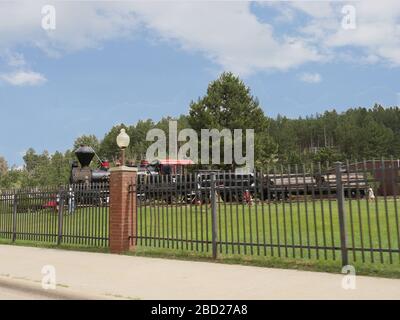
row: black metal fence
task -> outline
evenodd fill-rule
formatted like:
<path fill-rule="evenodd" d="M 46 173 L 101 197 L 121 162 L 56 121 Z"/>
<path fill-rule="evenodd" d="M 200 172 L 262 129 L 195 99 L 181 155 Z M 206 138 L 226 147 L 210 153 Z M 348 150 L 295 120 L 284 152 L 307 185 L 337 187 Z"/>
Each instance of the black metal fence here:
<path fill-rule="evenodd" d="M 136 192 L 137 202 L 136 233 L 131 236 L 138 246 L 176 249 L 208 253 L 214 255 L 250 255 L 307 259 L 339 260 L 344 264 L 353 262 L 400 263 L 400 235 L 398 206 L 400 181 L 400 163 L 396 160 L 366 162 L 310 166 L 278 166 L 262 172 L 247 174 L 217 171 L 201 171 L 186 175 L 138 175 Z M 0 191 L 0 238 L 60 244 L 109 247 L 109 188 L 107 183 L 87 185 L 69 185 L 62 188 L 29 188 L 16 190 Z"/>
<path fill-rule="evenodd" d="M 104 247 L 108 246 L 108 214 L 109 192 L 108 184 L 100 183 L 88 185 L 70 185 L 59 188 L 26 188 L 14 190 L 0 191 L 0 238 L 14 240 L 21 240 L 59 244 L 97 246 Z"/>
<path fill-rule="evenodd" d="M 343 264 L 353 261 L 367 262 L 400 263 L 400 236 L 398 206 L 398 192 L 400 184 L 399 162 L 394 160 L 384 161 L 360 162 L 362 163 L 303 167 L 294 166 L 280 167 L 252 174 L 237 174 L 230 172 L 198 172 L 190 175 L 152 176 L 141 176 L 138 181 L 137 222 L 137 234 L 133 237 L 138 246 L 190 250 L 216 254 L 233 254 L 312 259 L 341 260 Z"/>

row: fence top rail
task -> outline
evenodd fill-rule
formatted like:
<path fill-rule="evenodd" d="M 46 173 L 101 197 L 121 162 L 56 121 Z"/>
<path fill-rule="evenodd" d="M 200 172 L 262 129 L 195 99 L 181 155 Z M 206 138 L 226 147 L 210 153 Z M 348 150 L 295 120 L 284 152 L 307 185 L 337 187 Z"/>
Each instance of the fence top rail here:
<path fill-rule="evenodd" d="M 108 183 L 102 182 L 95 182 L 97 183 L 83 184 L 71 184 L 56 186 L 44 186 L 26 187 L 6 189 L 0 189 L 0 195 L 21 194 L 43 194 L 54 193 L 56 194 L 62 192 L 86 190 L 88 191 L 93 190 L 108 190 L 109 186 Z"/>

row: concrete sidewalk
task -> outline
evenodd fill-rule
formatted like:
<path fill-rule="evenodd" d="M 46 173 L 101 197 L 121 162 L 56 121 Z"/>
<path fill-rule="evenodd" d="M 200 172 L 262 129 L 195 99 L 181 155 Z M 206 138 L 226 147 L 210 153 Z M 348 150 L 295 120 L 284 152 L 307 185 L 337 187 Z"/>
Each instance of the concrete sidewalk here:
<path fill-rule="evenodd" d="M 75 291 L 65 287 L 59 286 L 54 290 L 43 290 L 39 282 L 26 279 L 18 279 L 4 276 L 0 276 L 0 300 L 93 300 L 108 299 L 112 300 L 117 298 L 110 296 L 106 296 L 93 293 Z"/>
<path fill-rule="evenodd" d="M 334 274 L 265 268 L 246 266 L 149 258 L 40 248 L 0 245 L 0 276 L 11 280 L 16 279 L 41 287 L 41 270 L 44 265 L 53 265 L 56 269 L 57 282 L 61 287 L 88 297 L 147 299 L 400 299 L 400 280 L 395 280 L 358 276 L 356 280 L 357 290 L 344 290 L 341 285 L 343 276 Z M 0 299 L 2 294 L 2 286 L 0 280 Z"/>

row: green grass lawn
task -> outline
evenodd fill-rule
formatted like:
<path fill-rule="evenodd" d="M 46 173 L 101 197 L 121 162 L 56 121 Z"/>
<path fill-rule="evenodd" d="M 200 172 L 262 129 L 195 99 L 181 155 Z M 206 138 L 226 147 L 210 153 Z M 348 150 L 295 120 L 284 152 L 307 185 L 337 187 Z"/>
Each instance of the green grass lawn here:
<path fill-rule="evenodd" d="M 333 247 L 340 247 L 339 223 L 336 200 L 324 200 L 313 202 L 299 201 L 257 204 L 250 206 L 225 203 L 220 203 L 218 211 L 218 251 L 224 255 L 240 254 L 278 257 L 334 260 L 340 258 L 340 251 Z M 145 246 L 186 249 L 207 252 L 211 251 L 211 210 L 209 206 L 170 206 L 157 204 L 141 207 L 138 212 L 138 236 L 138 244 Z M 396 209 L 397 203 L 392 199 L 381 199 L 376 202 L 346 200 L 348 245 L 351 248 L 364 248 L 365 251 L 349 250 L 350 261 L 390 262 L 398 264 L 400 260 L 399 251 L 399 225 Z M 380 248 L 398 250 L 392 253 L 376 252 L 370 250 Z M 323 247 L 318 250 L 312 247 Z"/>
<path fill-rule="evenodd" d="M 104 247 L 108 245 L 108 208 L 104 207 L 87 207 L 78 209 L 72 214 L 68 214 L 65 209 L 62 222 L 62 242 L 71 245 L 76 245 L 100 247 Z M 17 213 L 16 231 L 18 240 L 48 243 L 57 243 L 59 226 L 58 212 L 50 209 L 29 212 Z M 2 212 L 0 207 L 0 238 L 7 239 L 12 239 L 12 214 L 11 210 Z"/>
<path fill-rule="evenodd" d="M 340 241 L 339 224 L 336 200 L 310 201 L 294 201 L 290 202 L 256 203 L 251 206 L 221 202 L 218 207 L 218 251 L 222 259 L 234 261 L 268 261 L 268 265 L 276 265 L 278 261 L 298 265 L 307 265 L 309 260 L 323 265 L 340 266 L 340 249 Z M 203 257 L 209 257 L 211 253 L 212 225 L 211 208 L 207 205 L 169 205 L 157 201 L 149 205 L 143 205 L 138 208 L 137 233 L 138 252 L 145 254 L 152 252 L 158 256 L 163 253 Z M 364 248 L 364 251 L 349 250 L 350 262 L 364 267 L 382 265 L 400 270 L 398 205 L 397 200 L 387 198 L 386 202 L 382 198 L 374 202 L 346 200 L 348 245 L 351 248 Z M 108 246 L 108 209 L 103 207 L 78 208 L 74 214 L 63 213 L 63 233 L 62 244 L 66 245 L 98 248 Z M 42 210 L 38 212 L 17 213 L 17 240 L 32 242 L 57 244 L 58 214 L 51 210 Z M 12 211 L 0 209 L 0 238 L 11 239 L 12 233 Z M 392 249 L 392 253 L 370 251 L 377 248 Z"/>

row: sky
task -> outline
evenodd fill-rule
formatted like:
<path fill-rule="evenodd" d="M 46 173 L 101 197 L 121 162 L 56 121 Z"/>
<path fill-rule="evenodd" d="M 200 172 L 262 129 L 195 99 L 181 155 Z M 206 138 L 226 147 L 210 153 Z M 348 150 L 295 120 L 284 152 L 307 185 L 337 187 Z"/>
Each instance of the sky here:
<path fill-rule="evenodd" d="M 400 105 L 400 0 L 343 2 L 339 1 L 161 1 L 9 1 L 0 0 L 0 155 L 4 156 L 10 165 L 21 165 L 23 153 L 31 146 L 38 152 L 70 149 L 76 137 L 85 134 L 94 134 L 101 138 L 115 123 L 135 124 L 138 120 L 150 118 L 158 121 L 162 116 L 176 116 L 187 113 L 190 102 L 205 94 L 208 84 L 224 71 L 230 71 L 242 78 L 259 100 L 266 115 L 273 117 L 279 114 L 291 117 L 306 116 L 334 109 L 343 111 L 351 107 L 370 107 L 377 103 L 387 106 Z M 53 9 L 49 10 L 45 5 L 51 5 Z"/>

